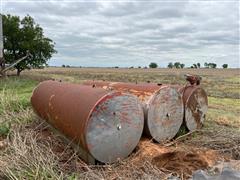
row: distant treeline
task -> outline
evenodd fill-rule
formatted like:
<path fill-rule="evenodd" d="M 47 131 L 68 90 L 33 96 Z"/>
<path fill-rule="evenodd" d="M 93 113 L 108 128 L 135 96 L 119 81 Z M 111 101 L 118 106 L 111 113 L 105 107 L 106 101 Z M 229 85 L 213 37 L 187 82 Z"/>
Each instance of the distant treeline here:
<path fill-rule="evenodd" d="M 170 62 L 167 67 L 170 68 L 174 68 L 181 69 L 186 67 L 184 63 L 178 62 Z M 217 64 L 215 63 L 211 63 L 205 62 L 203 68 L 217 68 Z M 187 68 L 194 68 L 199 69 L 197 68 L 202 68 L 201 64 L 199 63 L 195 63 L 197 64 L 194 64 Z M 153 62 L 149 64 L 149 68 L 157 68 L 158 66 L 158 64 L 154 62 Z M 223 63 L 222 68 L 228 68 L 228 64 L 224 64 Z"/>
<path fill-rule="evenodd" d="M 215 63 L 209 63 L 205 62 L 203 67 L 202 65 L 201 67 L 201 64 L 199 63 L 194 64 L 189 67 L 186 67 L 185 64 L 184 64 L 180 62 L 170 62 L 167 66 L 167 68 L 174 68 L 178 69 L 189 68 L 193 68 L 197 69 L 202 68 L 217 68 L 217 64 Z M 133 67 L 135 66 L 128 67 L 129 69 L 136 68 L 143 68 L 145 69 L 149 67 L 150 68 L 157 68 L 159 67 L 157 63 L 153 62 L 151 62 L 148 67 L 146 66 L 140 67 L 142 66 Z M 62 65 L 63 68 L 82 68 L 82 66 L 74 66 L 66 65 Z M 228 68 L 228 64 L 224 64 L 223 63 L 222 68 Z M 115 67 L 111 67 L 114 68 L 119 68 L 119 66 L 113 66 Z"/>

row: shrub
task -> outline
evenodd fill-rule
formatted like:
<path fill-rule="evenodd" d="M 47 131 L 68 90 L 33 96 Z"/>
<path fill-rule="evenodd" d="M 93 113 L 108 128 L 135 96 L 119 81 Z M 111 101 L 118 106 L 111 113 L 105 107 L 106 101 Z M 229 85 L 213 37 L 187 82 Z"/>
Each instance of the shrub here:
<path fill-rule="evenodd" d="M 149 68 L 157 68 L 158 67 L 157 63 L 153 62 L 152 61 L 149 65 Z"/>

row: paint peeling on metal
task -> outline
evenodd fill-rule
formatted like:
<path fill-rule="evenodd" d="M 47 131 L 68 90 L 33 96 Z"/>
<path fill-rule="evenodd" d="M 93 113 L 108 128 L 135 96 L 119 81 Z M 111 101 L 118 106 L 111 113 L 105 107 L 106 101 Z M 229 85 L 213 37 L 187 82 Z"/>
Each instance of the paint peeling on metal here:
<path fill-rule="evenodd" d="M 83 84 L 97 87 L 101 87 L 105 89 L 111 89 L 130 93 L 138 97 L 142 104 L 144 111 L 145 123 L 144 130 L 145 134 L 152 136 L 156 141 L 161 142 L 173 138 L 177 133 L 182 123 L 183 119 L 183 104 L 180 93 L 174 88 L 168 85 L 164 85 L 149 83 L 136 83 L 138 84 L 130 83 L 117 82 L 97 81 L 87 81 Z"/>
<path fill-rule="evenodd" d="M 101 88 L 93 88 L 88 86 L 71 84 L 69 83 L 62 83 L 54 81 L 46 81 L 39 84 L 39 85 L 34 91 L 31 100 L 31 102 L 35 112 L 43 119 L 50 123 L 54 127 L 71 140 L 78 144 L 84 152 L 82 154 L 82 158 L 88 161 L 89 157 L 92 157 L 99 161 L 106 163 L 111 163 L 117 161 L 118 157 L 122 159 L 128 156 L 136 146 L 141 136 L 143 128 L 143 112 L 140 101 L 135 96 L 115 91 L 108 91 Z M 131 145 L 128 145 L 129 141 Z"/>
<path fill-rule="evenodd" d="M 193 131 L 193 130 L 201 128 L 203 123 L 205 119 L 208 108 L 208 100 L 207 95 L 203 88 L 199 85 L 186 85 L 188 86 L 181 87 L 179 88 L 179 92 L 183 93 L 182 94 L 184 104 L 185 112 L 184 120 L 188 130 Z"/>
<path fill-rule="evenodd" d="M 93 111 L 92 116 L 89 120 L 87 131 L 86 141 L 90 144 L 92 144 L 91 148 L 89 148 L 90 153 L 99 160 L 103 162 L 111 162 L 115 159 L 121 159 L 129 154 L 129 151 L 132 151 L 136 146 L 141 136 L 143 128 L 143 113 L 141 110 L 140 112 L 141 106 L 133 95 L 127 95 L 123 96 L 116 96 L 106 101 L 102 102 L 99 106 L 107 106 L 108 108 L 103 111 L 101 107 L 97 111 Z M 122 104 L 122 102 L 128 102 L 128 106 Z M 100 129 L 93 128 L 100 125 L 102 128 Z M 139 121 L 139 116 L 142 116 L 142 121 Z M 136 126 L 140 127 L 142 128 L 135 129 Z M 99 121 L 99 119 L 104 119 L 104 121 Z M 115 112 L 115 115 L 112 113 Z"/>

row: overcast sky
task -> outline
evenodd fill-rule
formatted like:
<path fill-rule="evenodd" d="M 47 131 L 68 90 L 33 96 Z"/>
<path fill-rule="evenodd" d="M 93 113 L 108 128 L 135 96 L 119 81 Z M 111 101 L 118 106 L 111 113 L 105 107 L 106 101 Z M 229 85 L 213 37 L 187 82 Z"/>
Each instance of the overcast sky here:
<path fill-rule="evenodd" d="M 165 67 L 169 62 L 179 61 L 184 63 L 189 66 L 194 63 L 215 62 L 220 66 L 224 63 L 228 64 L 232 67 L 240 67 L 239 52 L 239 0 L 227 0 L 223 1 L 219 0 L 212 1 L 200 0 L 190 1 L 184 0 L 145 1 L 141 0 L 137 1 L 109 1 L 104 0 L 94 1 L 82 1 L 72 0 L 66 1 L 30 0 L 26 1 L 18 0 L 1 0 L 2 7 L 1 10 L 4 14 L 8 13 L 22 17 L 28 14 L 33 17 L 38 24 L 43 27 L 45 34 L 55 42 L 58 53 L 49 61 L 49 65 L 59 65 L 66 64 L 78 66 L 119 66 L 123 67 L 130 66 L 146 66 L 151 62 L 157 62 L 161 67 Z"/>

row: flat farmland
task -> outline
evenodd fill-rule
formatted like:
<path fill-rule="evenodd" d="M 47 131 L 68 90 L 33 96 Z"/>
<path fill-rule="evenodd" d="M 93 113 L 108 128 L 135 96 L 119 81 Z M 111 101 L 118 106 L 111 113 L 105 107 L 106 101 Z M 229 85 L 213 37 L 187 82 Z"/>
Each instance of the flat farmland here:
<path fill-rule="evenodd" d="M 0 78 L 0 178 L 9 179 L 103 179 L 165 179 L 172 176 L 178 176 L 182 179 L 188 179 L 196 169 L 206 169 L 212 173 L 216 173 L 215 170 L 227 163 L 234 168 L 240 170 L 240 69 L 148 69 L 100 68 L 51 68 L 31 70 L 23 72 L 20 77 L 13 76 L 14 72 L 5 78 Z M 198 75 L 202 77 L 201 85 L 206 91 L 208 95 L 209 108 L 203 128 L 193 133 L 186 135 L 181 134 L 172 141 L 161 144 L 156 143 L 145 137 L 142 138 L 138 146 L 128 158 L 111 165 L 103 165 L 89 166 L 84 163 L 70 145 L 65 143 L 59 135 L 51 131 L 48 124 L 38 119 L 31 108 L 30 99 L 34 87 L 41 81 L 51 79 L 59 80 L 66 82 L 80 83 L 86 80 L 99 80 L 133 82 L 153 82 L 165 84 L 181 84 L 183 85 L 187 83 L 184 77 L 186 73 Z"/>

